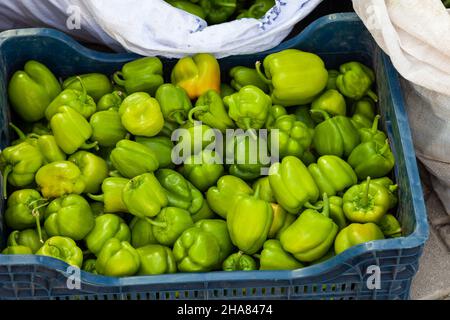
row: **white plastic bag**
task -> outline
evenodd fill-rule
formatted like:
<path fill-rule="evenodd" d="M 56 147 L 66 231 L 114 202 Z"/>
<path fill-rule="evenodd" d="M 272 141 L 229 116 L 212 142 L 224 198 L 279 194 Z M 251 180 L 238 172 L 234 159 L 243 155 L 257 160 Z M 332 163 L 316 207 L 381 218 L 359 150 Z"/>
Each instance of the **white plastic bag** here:
<path fill-rule="evenodd" d="M 217 25 L 209 26 L 200 18 L 173 7 L 162 0 L 0 0 L 0 29 L 6 29 L 36 26 L 46 26 L 56 28 L 78 38 L 96 43 L 101 43 L 117 50 L 121 47 L 133 52 L 147 56 L 157 55 L 176 58 L 199 52 L 207 52 L 215 54 L 219 58 L 231 55 L 255 53 L 270 49 L 278 45 L 292 30 L 294 25 L 310 13 L 322 0 L 276 0 L 276 5 L 261 19 L 242 19 Z M 67 23 L 76 13 L 81 16 L 80 29 L 69 29 Z"/>
<path fill-rule="evenodd" d="M 428 169 L 433 176 L 433 185 L 450 215 L 450 15 L 445 9 L 440 0 L 353 0 L 354 8 L 382 49 L 388 54 L 399 73 L 403 76 L 402 85 L 405 97 L 407 111 L 412 131 L 417 156 Z"/>

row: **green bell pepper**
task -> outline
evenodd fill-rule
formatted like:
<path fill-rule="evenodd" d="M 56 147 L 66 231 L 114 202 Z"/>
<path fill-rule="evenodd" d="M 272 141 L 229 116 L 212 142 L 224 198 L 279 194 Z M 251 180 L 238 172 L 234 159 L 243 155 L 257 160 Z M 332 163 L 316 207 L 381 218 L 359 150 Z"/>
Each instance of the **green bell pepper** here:
<path fill-rule="evenodd" d="M 281 163 L 276 163 L 272 165 L 269 171 L 269 181 L 278 203 L 291 214 L 298 214 L 301 208 L 317 201 L 319 197 L 319 189 L 307 168 L 297 157 L 289 156 L 283 159 Z"/>
<path fill-rule="evenodd" d="M 339 91 L 332 89 L 326 91 L 312 102 L 311 109 L 314 110 L 322 110 L 326 112 L 330 115 L 335 116 L 339 115 L 342 116 L 346 116 L 347 111 L 345 98 Z M 317 124 L 323 121 L 321 117 L 313 113 L 312 117 Z"/>
<path fill-rule="evenodd" d="M 234 13 L 236 9 L 237 5 L 237 0 L 200 0 L 200 5 L 204 11 L 206 15 L 206 21 L 210 24 L 219 24 L 227 21 Z"/>
<path fill-rule="evenodd" d="M 256 62 L 256 68 L 261 77 L 271 88 L 271 95 L 273 104 L 279 104 L 286 107 L 304 105 L 312 102 L 319 93 L 327 86 L 328 74 L 323 61 L 320 57 L 312 53 L 302 51 L 295 49 L 288 49 L 268 55 L 263 61 L 266 77 L 261 71 L 261 62 Z"/>
<path fill-rule="evenodd" d="M 224 260 L 232 253 L 233 245 L 229 233 L 226 221 L 219 219 L 205 219 L 195 223 L 195 227 L 197 227 L 204 231 L 211 233 L 215 237 L 220 248 L 220 265 L 221 265 Z"/>
<path fill-rule="evenodd" d="M 75 241 L 67 237 L 55 236 L 48 239 L 43 245 L 36 253 L 36 255 L 49 256 L 63 261 L 70 265 L 75 266 L 81 269 L 83 262 L 83 254 L 81 249 L 77 245 Z"/>
<path fill-rule="evenodd" d="M 348 159 L 348 163 L 352 166 L 359 179 L 364 181 L 367 177 L 376 178 L 380 178 L 385 176 L 395 167 L 395 158 L 390 148 L 388 139 L 386 139 L 385 144 L 381 145 L 375 141 L 364 142 L 359 145 L 353 150 Z"/>
<path fill-rule="evenodd" d="M 330 90 L 332 89 L 336 90 L 338 89 L 336 83 L 337 79 L 340 74 L 341 73 L 337 70 L 331 69 L 332 70 L 328 70 L 328 82 L 326 88 L 326 90 Z"/>
<path fill-rule="evenodd" d="M 340 231 L 348 225 L 345 214 L 343 210 L 343 199 L 340 197 L 336 196 L 333 196 L 329 197 L 329 215 L 332 220 L 338 225 Z M 324 205 L 324 201 L 320 201 L 315 204 L 318 208 L 323 208 Z"/>
<path fill-rule="evenodd" d="M 151 244 L 137 249 L 137 252 L 140 258 L 141 263 L 138 271 L 138 275 L 155 275 L 177 273 L 177 268 L 175 258 L 170 248 L 164 246 L 153 244 Z"/>
<path fill-rule="evenodd" d="M 198 212 L 193 215 L 191 215 L 193 222 L 195 223 L 201 220 L 218 218 L 217 217 L 217 216 L 211 209 L 206 199 L 204 199 L 203 204 L 201 208 Z"/>
<path fill-rule="evenodd" d="M 173 250 L 174 256 L 177 263 L 178 270 L 182 272 L 205 272 L 213 270 L 219 263 L 221 255 L 221 249 L 214 235 L 197 227 L 193 227 L 183 232 L 183 233 L 174 244 Z"/>
<path fill-rule="evenodd" d="M 22 231 L 15 230 L 17 231 L 12 231 L 7 240 L 7 246 L 10 247 L 22 246 L 30 248 L 33 254 L 41 248 L 43 244 L 48 238 L 46 232 L 42 229 L 42 243 L 38 231 L 34 229 L 26 229 Z"/>
<path fill-rule="evenodd" d="M 181 126 L 179 130 L 172 136 L 172 141 L 178 141 L 172 153 L 174 157 L 180 157 L 182 160 L 186 159 L 189 155 L 197 154 L 207 147 L 214 143 L 216 138 L 216 132 L 210 127 L 206 125 L 196 121 L 193 123 L 189 121 L 185 125 Z M 178 161 L 177 158 L 172 159 Z M 180 161 L 180 164 L 184 161 Z"/>
<path fill-rule="evenodd" d="M 269 110 L 269 114 L 264 127 L 267 129 L 272 129 L 277 119 L 288 114 L 286 109 L 282 106 L 278 105 L 273 105 Z"/>
<path fill-rule="evenodd" d="M 75 194 L 71 194 L 54 200 L 46 207 L 44 228 L 46 232 L 50 237 L 57 236 L 69 237 L 74 240 L 77 241 L 84 239 L 94 227 L 95 223 L 95 219 L 88 202 L 82 197 Z"/>
<path fill-rule="evenodd" d="M 168 200 L 168 205 L 174 207 L 189 211 L 191 215 L 195 214 L 202 208 L 204 199 L 202 193 L 188 181 L 179 172 L 169 169 L 161 169 L 156 172 L 156 177 L 162 187 L 162 189 Z"/>
<path fill-rule="evenodd" d="M 96 259 L 88 259 L 83 262 L 82 269 L 83 271 L 88 272 L 94 274 L 98 274 L 96 270 Z"/>
<path fill-rule="evenodd" d="M 187 12 L 196 16 L 202 19 L 206 19 L 206 14 L 201 6 L 195 4 L 189 1 L 185 1 L 177 0 L 175 1 L 171 0 L 169 1 L 165 1 L 167 2 L 174 7 Z"/>
<path fill-rule="evenodd" d="M 223 83 L 222 82 L 220 89 L 220 94 L 222 99 L 235 93 L 236 91 L 230 85 Z"/>
<path fill-rule="evenodd" d="M 107 241 L 112 238 L 117 239 L 121 241 L 131 241 L 131 234 L 130 229 L 122 218 L 114 214 L 105 214 L 95 218 L 95 223 L 94 227 L 87 235 L 84 239 L 86 246 L 91 253 L 98 255 Z"/>
<path fill-rule="evenodd" d="M 22 230 L 36 226 L 38 234 L 39 240 L 43 240 L 43 233 L 41 229 L 40 221 L 43 220 L 44 216 L 41 212 L 48 203 L 46 199 L 41 196 L 38 191 L 31 189 L 21 189 L 23 190 L 18 190 L 12 193 L 7 202 L 7 205 L 4 217 L 7 226 L 15 230 Z"/>
<path fill-rule="evenodd" d="M 140 257 L 136 249 L 135 249 L 126 241 L 121 241 L 115 238 L 111 238 L 105 243 L 98 256 L 96 264 L 96 269 L 99 274 L 107 276 L 121 277 L 132 276 L 136 274 L 141 266 Z"/>
<path fill-rule="evenodd" d="M 26 122 L 35 122 L 40 120 L 45 117 L 45 111 L 52 100 L 60 94 L 61 90 L 61 86 L 58 80 L 46 66 L 36 61 L 31 60 L 26 63 L 23 70 L 15 72 L 9 82 L 8 89 L 8 96 L 13 110 Z"/>
<path fill-rule="evenodd" d="M 323 156 L 318 159 L 317 163 L 311 165 L 307 168 L 319 188 L 320 195 L 321 194 L 327 193 L 327 195 L 332 196 L 358 183 L 358 178 L 350 165 L 339 157 L 330 155 L 331 156 Z"/>
<path fill-rule="evenodd" d="M 394 238 L 401 237 L 402 235 L 402 228 L 398 220 L 391 214 L 386 214 L 381 220 L 378 224 L 378 225 L 380 229 L 383 233 L 385 237 L 390 238 Z"/>
<path fill-rule="evenodd" d="M 362 98 L 367 95 L 371 98 L 376 102 L 378 101 L 377 95 L 370 89 L 375 80 L 375 76 L 373 71 L 366 66 L 358 62 L 350 62 L 344 64 L 340 66 L 340 74 L 336 80 L 336 84 L 340 92 L 345 96 L 352 99 L 357 100 Z"/>
<path fill-rule="evenodd" d="M 231 85 L 236 91 L 240 91 L 244 87 L 248 85 L 252 85 L 257 87 L 266 93 L 270 92 L 269 91 L 269 87 L 265 81 L 263 81 L 256 70 L 257 69 L 240 66 L 236 66 L 231 69 L 229 74 L 231 78 Z"/>
<path fill-rule="evenodd" d="M 81 79 L 78 79 L 82 86 L 82 91 L 71 89 L 66 89 L 63 91 L 50 103 L 45 112 L 46 117 L 49 122 L 54 115 L 58 113 L 60 107 L 65 106 L 69 107 L 73 109 L 83 116 L 84 118 L 89 119 L 91 115 L 96 112 L 96 104 L 92 97 L 88 95 L 83 83 Z"/>
<path fill-rule="evenodd" d="M 343 208 L 345 215 L 350 222 L 365 223 L 371 222 L 376 223 L 380 221 L 389 209 L 390 204 L 390 198 L 389 191 L 383 185 L 370 182 L 371 181 L 369 176 L 366 181 L 347 190 L 343 197 Z"/>
<path fill-rule="evenodd" d="M 394 183 L 391 179 L 387 177 L 382 177 L 384 178 L 372 179 L 371 178 L 371 183 L 379 184 L 385 187 L 388 191 L 390 199 L 389 209 L 392 209 L 396 207 L 398 203 L 398 194 L 397 196 L 398 185 Z"/>
<path fill-rule="evenodd" d="M 231 255 L 223 262 L 222 267 L 223 271 L 250 271 L 257 270 L 257 264 L 254 258 L 248 255 L 247 255 L 240 251 Z"/>
<path fill-rule="evenodd" d="M 18 144 L 3 149 L 1 153 L 0 160 L 2 168 L 3 186 L 3 195 L 6 200 L 7 196 L 7 187 L 8 183 L 16 187 L 24 187 L 33 183 L 36 174 L 45 162 L 44 158 L 39 149 L 29 141 L 25 141 Z"/>
<path fill-rule="evenodd" d="M 181 235 L 184 231 L 192 227 L 194 224 L 190 213 L 186 210 L 174 207 L 164 207 L 160 212 L 154 219 L 147 219 L 148 222 L 153 225 L 152 231 L 154 236 L 158 243 L 164 245 L 169 246 L 173 246 L 175 242 Z"/>
<path fill-rule="evenodd" d="M 316 124 L 312 118 L 311 113 L 311 109 L 309 105 L 304 105 L 306 106 L 300 106 L 294 109 L 294 114 L 297 120 L 302 122 L 310 128 L 313 129 L 315 128 Z"/>
<path fill-rule="evenodd" d="M 255 0 L 253 4 L 248 10 L 244 10 L 241 14 L 237 16 L 237 19 L 247 18 L 251 18 L 258 19 L 262 18 L 271 8 L 275 6 L 275 0 Z"/>
<path fill-rule="evenodd" d="M 272 101 L 270 97 L 257 87 L 252 85 L 249 85 L 244 87 L 238 92 L 229 96 L 224 98 L 224 104 L 228 107 L 230 118 L 234 120 L 239 128 L 246 130 L 253 129 L 260 129 L 265 125 L 270 109 L 272 105 Z"/>
<path fill-rule="evenodd" d="M 47 121 L 39 121 L 41 122 L 37 122 L 33 123 L 31 130 L 32 135 L 33 134 L 36 134 L 40 136 L 45 135 L 52 135 L 52 132 Z"/>
<path fill-rule="evenodd" d="M 126 97 L 126 95 L 124 92 L 116 90 L 103 96 L 98 102 L 97 105 L 97 111 L 105 111 L 111 109 L 116 109 L 118 110 L 123 101 Z"/>
<path fill-rule="evenodd" d="M 98 73 L 90 73 L 71 77 L 67 79 L 63 82 L 63 89 L 72 89 L 74 90 L 83 91 L 84 89 L 79 79 L 81 80 L 86 89 L 88 95 L 92 97 L 97 103 L 103 96 L 112 92 L 113 88 L 112 83 L 106 75 Z"/>
<path fill-rule="evenodd" d="M 113 165 L 119 172 L 123 176 L 130 179 L 145 173 L 151 173 L 157 170 L 159 166 L 159 163 L 155 153 L 151 149 L 144 145 L 130 140 L 121 140 L 116 144 L 116 148 L 111 151 L 110 159 Z"/>
<path fill-rule="evenodd" d="M 239 178 L 229 175 L 227 175 L 220 178 L 217 183 L 217 187 L 211 187 L 207 192 L 207 199 L 208 203 L 212 210 L 226 220 L 228 213 L 238 199 L 243 196 L 247 196 L 253 194 L 253 190 L 251 188 L 246 182 Z"/>
<path fill-rule="evenodd" d="M 225 170 L 223 165 L 221 163 L 217 163 L 216 159 L 217 155 L 214 151 L 211 152 L 203 151 L 198 155 L 194 155 L 186 159 L 183 166 L 180 171 L 184 176 L 187 179 L 197 188 L 202 192 L 206 191 L 211 187 L 216 184 L 219 178 L 223 176 Z"/>
<path fill-rule="evenodd" d="M 63 106 L 58 109 L 56 114 L 50 119 L 50 125 L 57 143 L 60 148 L 67 154 L 72 154 L 79 149 L 90 149 L 96 147 L 98 143 L 87 144 L 86 142 L 92 135 L 93 131 L 89 123 L 82 115 L 72 108 L 65 106 Z"/>
<path fill-rule="evenodd" d="M 260 199 L 265 201 L 274 203 L 276 200 L 272 189 L 270 185 L 269 177 L 262 177 L 253 183 L 252 188 L 254 190 L 255 190 L 259 187 L 260 192 L 259 193 L 259 197 Z"/>
<path fill-rule="evenodd" d="M 119 113 L 121 117 L 122 124 L 131 134 L 140 136 L 151 137 L 156 136 L 162 129 L 164 125 L 164 118 L 158 101 L 146 93 L 139 92 L 130 95 L 124 100 L 119 109 Z"/>
<path fill-rule="evenodd" d="M 152 224 L 145 219 L 137 218 L 139 217 L 134 217 L 129 226 L 131 233 L 131 243 L 133 247 L 138 248 L 143 247 L 147 245 L 158 244 L 153 232 L 153 228 Z"/>
<path fill-rule="evenodd" d="M 213 128 L 220 130 L 221 132 L 225 132 L 227 129 L 231 129 L 235 127 L 233 120 L 229 116 L 225 108 L 223 101 L 221 97 L 217 92 L 213 90 L 209 90 L 198 99 L 194 108 L 190 111 L 188 116 L 189 120 L 193 123 L 195 119 Z"/>
<path fill-rule="evenodd" d="M 134 215 L 141 218 L 146 218 L 153 217 L 159 214 L 162 208 L 166 207 L 169 204 L 165 189 L 161 185 L 153 173 L 145 173 L 130 180 L 125 186 L 122 192 L 122 199 L 129 212 Z"/>
<path fill-rule="evenodd" d="M 145 137 L 136 137 L 136 142 L 143 145 L 152 150 L 157 159 L 159 164 L 159 168 L 172 168 L 174 165 L 172 161 L 172 152 L 174 145 L 170 138 L 159 136 L 157 137 L 153 137 L 149 138 Z"/>
<path fill-rule="evenodd" d="M 90 199 L 104 203 L 104 211 L 107 213 L 113 213 L 128 212 L 127 206 L 125 204 L 122 198 L 122 193 L 125 187 L 130 180 L 125 178 L 115 177 L 111 177 L 105 179 L 102 184 L 101 188 L 103 193 L 102 195 L 97 195 L 87 194 Z"/>
<path fill-rule="evenodd" d="M 80 194 L 84 192 L 86 188 L 86 181 L 77 165 L 70 161 L 60 161 L 48 164 L 39 169 L 35 179 L 37 184 L 41 191 L 42 195 L 46 198 L 57 198 L 69 194 Z"/>
<path fill-rule="evenodd" d="M 302 157 L 305 151 L 309 150 L 314 134 L 314 130 L 309 128 L 302 122 L 297 120 L 294 115 L 286 115 L 278 118 L 272 128 L 271 134 L 269 137 L 269 146 L 272 146 L 271 139 L 275 137 L 279 143 L 278 148 L 280 158 L 283 158 L 287 156 L 291 156 Z"/>
<path fill-rule="evenodd" d="M 271 205 L 267 202 L 259 199 L 259 188 L 257 188 L 253 196 L 240 197 L 236 202 L 232 209 L 228 212 L 227 219 L 227 224 L 231 239 L 234 245 L 247 254 L 254 254 L 260 250 L 267 238 L 273 219 L 273 211 Z"/>
<path fill-rule="evenodd" d="M 182 88 L 178 86 L 171 84 L 165 84 L 160 86 L 156 92 L 155 98 L 159 103 L 161 110 L 165 120 L 178 123 L 179 125 L 183 125 L 186 121 L 188 119 L 188 115 L 193 106 L 189 97 L 186 91 Z"/>
<path fill-rule="evenodd" d="M 353 223 L 341 231 L 340 231 L 336 238 L 334 247 L 337 255 L 344 251 L 354 246 L 371 241 L 384 239 L 384 235 L 380 229 L 376 224 L 372 223 L 358 224 L 360 223 Z"/>
<path fill-rule="evenodd" d="M 78 166 L 81 171 L 82 177 L 85 183 L 85 188 L 84 193 L 95 193 L 99 191 L 102 183 L 109 175 L 109 170 L 106 161 L 94 154 L 86 151 L 79 151 L 74 154 L 70 156 L 68 160 L 74 163 Z"/>
<path fill-rule="evenodd" d="M 357 101 L 353 105 L 352 120 L 355 125 L 358 129 L 365 128 L 370 128 L 375 117 L 375 105 L 372 99 L 367 97 Z"/>
<path fill-rule="evenodd" d="M 260 261 L 260 270 L 293 270 L 303 268 L 303 264 L 298 261 L 290 254 L 284 251 L 280 241 L 278 240 L 268 240 L 263 244 L 263 249 L 259 257 Z"/>
<path fill-rule="evenodd" d="M 313 146 L 319 155 L 334 155 L 341 158 L 348 157 L 353 150 L 360 142 L 359 134 L 350 118 L 343 116 L 337 116 L 330 118 L 328 114 L 321 110 L 312 110 L 313 113 L 322 114 L 325 119 L 326 120 L 316 126 L 313 141 Z"/>
<path fill-rule="evenodd" d="M 376 115 L 375 117 L 371 128 L 363 128 L 359 129 L 360 139 L 361 137 L 361 143 L 372 141 L 374 141 L 382 145 L 384 145 L 387 138 L 386 134 L 382 131 L 378 130 L 378 126 L 380 117 L 380 115 Z"/>
<path fill-rule="evenodd" d="M 142 93 L 147 93 L 153 96 L 158 88 L 164 83 L 163 74 L 163 66 L 161 60 L 156 57 L 145 57 L 127 63 L 123 66 L 121 71 L 116 72 L 113 77 L 115 83 L 125 88 L 127 94 L 131 94 L 139 92 Z"/>
<path fill-rule="evenodd" d="M 111 108 L 111 109 L 105 111 L 101 111 L 96 113 L 92 115 L 89 122 L 92 128 L 92 139 L 98 142 L 98 145 L 102 147 L 112 147 L 116 145 L 120 140 L 124 139 L 127 135 L 127 131 L 123 126 L 121 121 L 121 117 L 116 109 Z"/>
<path fill-rule="evenodd" d="M 313 209 L 308 209 L 303 212 L 292 225 L 291 225 L 281 234 L 280 241 L 284 250 L 292 254 L 297 260 L 304 262 L 312 262 L 319 259 L 326 254 L 331 247 L 338 232 L 338 227 L 329 216 L 329 200 L 326 194 L 323 195 L 324 200 L 323 211 L 320 213 Z"/>
<path fill-rule="evenodd" d="M 229 169 L 229 173 L 234 176 L 238 177 L 247 181 L 256 179 L 261 176 L 263 165 L 263 161 L 269 160 L 267 141 L 265 137 L 258 137 L 254 138 L 251 134 L 234 134 L 233 139 L 227 139 L 226 154 L 226 162 L 229 163 L 229 159 L 234 159 Z M 229 154 L 232 149 L 235 154 Z M 264 159 L 264 154 L 266 154 L 268 158 Z"/>
<path fill-rule="evenodd" d="M 33 254 L 32 249 L 28 247 L 21 245 L 17 245 L 19 246 L 9 246 L 2 251 L 1 254 L 6 255 L 29 255 Z"/>

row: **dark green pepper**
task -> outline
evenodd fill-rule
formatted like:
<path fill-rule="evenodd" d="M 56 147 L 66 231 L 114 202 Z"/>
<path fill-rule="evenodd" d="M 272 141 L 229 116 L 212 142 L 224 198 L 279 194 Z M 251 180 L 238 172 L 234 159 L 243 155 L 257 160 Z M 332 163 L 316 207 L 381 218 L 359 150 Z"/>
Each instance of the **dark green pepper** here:
<path fill-rule="evenodd" d="M 241 251 L 239 252 L 231 255 L 223 262 L 222 267 L 223 271 L 248 271 L 257 270 L 257 264 L 254 258 L 250 256 L 245 254 Z"/>
<path fill-rule="evenodd" d="M 206 19 L 209 24 L 217 24 L 225 22 L 232 16 L 236 9 L 237 5 L 236 0 L 200 0 L 200 5 L 204 10 L 206 15 Z"/>
<path fill-rule="evenodd" d="M 156 244 L 158 243 L 154 235 L 153 230 L 153 226 L 147 219 L 143 219 L 136 217 L 134 217 L 130 224 L 131 236 L 131 243 L 133 247 L 138 248 L 148 245 L 152 244 Z"/>
<path fill-rule="evenodd" d="M 125 93 L 121 91 L 114 91 L 111 93 L 109 93 L 105 95 L 98 101 L 97 106 L 97 111 L 105 111 L 111 109 L 119 109 L 121 104 L 126 97 Z"/>
<path fill-rule="evenodd" d="M 106 147 L 112 147 L 116 145 L 120 140 L 125 139 L 127 132 L 125 128 L 123 127 L 120 116 L 117 109 L 112 108 L 105 111 L 101 111 L 94 114 L 92 116 L 90 119 L 90 124 L 92 128 L 92 139 L 98 142 L 99 146 Z"/>
<path fill-rule="evenodd" d="M 190 99 L 186 91 L 182 88 L 178 86 L 171 84 L 165 84 L 160 86 L 156 92 L 156 96 L 155 96 L 159 103 L 165 120 L 178 123 L 179 125 L 183 125 L 188 118 L 188 114 L 192 108 L 192 104 Z"/>
<path fill-rule="evenodd" d="M 375 76 L 373 71 L 369 68 L 362 64 L 358 62 L 350 62 L 340 66 L 340 74 L 336 80 L 336 84 L 340 92 L 345 96 L 354 100 L 358 100 L 362 98 L 367 95 L 371 98 L 376 102 L 378 101 L 377 95 L 370 89 L 375 80 Z"/>
<path fill-rule="evenodd" d="M 244 86 L 251 85 L 256 86 L 266 93 L 269 93 L 269 87 L 261 78 L 256 70 L 257 69 L 241 66 L 236 66 L 231 69 L 229 74 L 231 78 L 231 86 L 237 91 L 241 90 Z"/>
<path fill-rule="evenodd" d="M 361 137 L 361 143 L 372 141 L 374 141 L 382 145 L 384 145 L 385 142 L 387 138 L 386 134 L 382 131 L 378 130 L 378 126 L 380 117 L 380 115 L 375 116 L 375 117 L 371 128 L 363 128 L 359 129 L 360 139 Z"/>

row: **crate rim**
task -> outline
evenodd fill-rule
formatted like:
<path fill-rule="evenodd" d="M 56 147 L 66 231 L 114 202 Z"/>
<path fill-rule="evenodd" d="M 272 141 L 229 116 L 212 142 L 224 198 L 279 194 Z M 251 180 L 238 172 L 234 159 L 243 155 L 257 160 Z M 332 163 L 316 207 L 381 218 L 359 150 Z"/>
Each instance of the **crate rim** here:
<path fill-rule="evenodd" d="M 151 276 L 138 276 L 119 278 L 95 275 L 81 270 L 81 279 L 83 283 L 98 286 L 114 287 L 118 286 L 123 287 L 141 285 L 161 285 L 166 284 L 224 282 L 255 281 L 273 281 L 291 283 L 295 280 L 317 276 L 358 256 L 376 251 L 395 250 L 404 250 L 422 247 L 428 239 L 429 229 L 421 182 L 413 180 L 419 176 L 415 153 L 411 154 L 404 154 L 405 158 L 410 158 L 406 162 L 406 170 L 410 180 L 416 224 L 413 233 L 406 237 L 373 241 L 355 246 L 323 263 L 295 270 L 285 271 L 252 271 L 230 272 L 218 271 L 202 273 L 181 273 Z M 114 61 L 123 63 L 142 56 L 132 53 L 106 53 L 90 49 L 77 42 L 74 38 L 58 30 L 49 28 L 28 28 L 3 31 L 0 35 L 0 47 L 11 38 L 16 38 L 34 36 L 51 38 L 59 41 L 91 59 L 104 62 Z M 363 23 L 355 13 L 338 13 L 322 17 L 313 22 L 296 36 L 282 43 L 274 48 L 257 54 L 265 55 L 289 48 L 309 37 L 317 29 L 336 20 Z M 50 257 L 31 255 L 0 255 L 0 266 L 8 267 L 22 265 L 37 267 L 49 267 L 67 276 L 68 264 L 60 260 Z M 399 81 L 389 81 L 388 85 L 392 94 L 394 106 L 398 113 L 406 115 L 405 105 Z M 399 128 L 405 135 L 402 140 L 403 150 L 414 150 L 409 124 L 406 117 L 406 121 L 399 122 Z M 398 80 L 399 75 L 386 54 L 382 53 L 387 67 L 388 79 L 394 78 Z"/>

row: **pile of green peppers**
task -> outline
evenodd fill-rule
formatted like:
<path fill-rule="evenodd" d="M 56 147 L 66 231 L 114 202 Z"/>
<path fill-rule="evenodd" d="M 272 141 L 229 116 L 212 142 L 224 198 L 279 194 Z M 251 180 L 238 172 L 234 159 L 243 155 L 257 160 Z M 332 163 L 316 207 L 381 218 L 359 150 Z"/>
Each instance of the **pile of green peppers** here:
<path fill-rule="evenodd" d="M 284 270 L 301 268 L 325 261 L 353 246 L 370 241 L 402 236 L 402 228 L 395 216 L 398 187 L 392 179 L 395 161 L 387 136 L 379 127 L 380 116 L 376 114 L 377 94 L 372 90 L 375 79 L 374 72 L 363 64 L 353 61 L 340 65 L 338 70 L 328 70 L 319 55 L 294 49 L 289 49 L 269 55 L 253 66 L 236 66 L 223 75 L 215 57 L 207 53 L 181 58 L 172 69 L 169 83 L 164 83 L 164 66 L 157 57 L 143 58 L 127 63 L 113 75 L 94 73 L 73 76 L 61 83 L 47 66 L 31 60 L 9 80 L 8 91 L 14 122 L 9 125 L 17 138 L 0 155 L 4 197 L 7 201 L 4 217 L 10 232 L 3 254 L 33 254 L 53 257 L 92 273 L 117 277 L 185 272 L 268 270 Z M 278 151 L 280 160 L 265 165 L 263 161 L 212 162 L 218 154 L 208 152 L 209 139 L 206 135 L 192 141 L 192 153 L 183 155 L 184 163 L 174 163 L 172 153 L 184 140 L 172 141 L 172 134 L 176 128 L 183 128 L 194 137 L 198 130 L 216 129 L 224 134 L 229 129 L 249 130 L 247 140 L 231 139 L 232 147 L 251 155 L 249 139 L 255 139 L 273 155 Z M 268 129 L 272 135 L 266 140 L 255 134 L 257 129 Z M 275 137 L 280 142 L 276 151 L 269 146 Z"/>
<path fill-rule="evenodd" d="M 185 11 L 207 21 L 209 25 L 218 24 L 238 19 L 248 18 L 261 19 L 269 10 L 275 6 L 275 0 L 196 0 L 166 0 L 166 2 L 174 7 Z"/>

